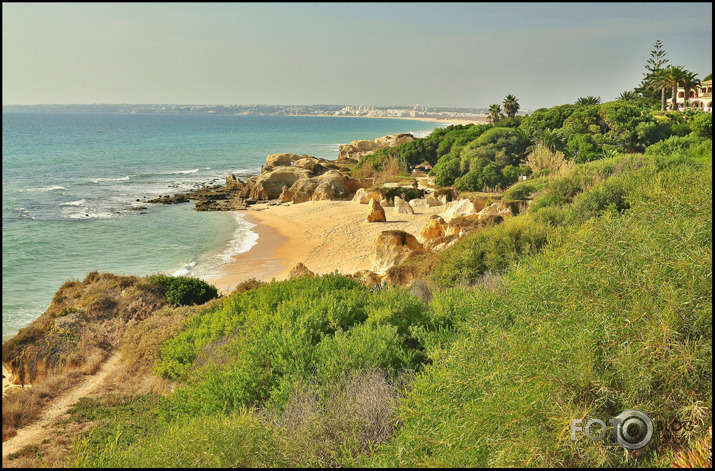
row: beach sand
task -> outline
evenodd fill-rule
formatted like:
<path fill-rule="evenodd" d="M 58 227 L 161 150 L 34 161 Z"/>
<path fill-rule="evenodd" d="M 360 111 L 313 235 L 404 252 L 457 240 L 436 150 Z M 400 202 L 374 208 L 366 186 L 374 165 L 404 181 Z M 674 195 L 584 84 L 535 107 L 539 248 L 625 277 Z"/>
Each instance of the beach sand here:
<path fill-rule="evenodd" d="M 403 230 L 417 237 L 420 229 L 433 214 L 438 214 L 445 210 L 445 206 L 438 206 L 416 211 L 416 214 L 397 214 L 392 207 L 385 208 L 386 222 L 367 223 L 368 205 L 350 201 L 312 201 L 293 205 L 266 206 L 254 205 L 255 210 L 245 212 L 247 221 L 257 224 L 252 230 L 259 234 L 258 243 L 248 252 L 235 256 L 236 261 L 222 267 L 214 276 L 206 277 L 206 281 L 210 282 L 223 292 L 229 292 L 242 282 L 254 278 L 265 281 L 286 279 L 291 269 L 300 262 L 317 274 L 326 274 L 337 271 L 342 274 L 352 274 L 358 271 L 371 268 L 369 257 L 372 244 L 380 233 L 387 230 Z"/>

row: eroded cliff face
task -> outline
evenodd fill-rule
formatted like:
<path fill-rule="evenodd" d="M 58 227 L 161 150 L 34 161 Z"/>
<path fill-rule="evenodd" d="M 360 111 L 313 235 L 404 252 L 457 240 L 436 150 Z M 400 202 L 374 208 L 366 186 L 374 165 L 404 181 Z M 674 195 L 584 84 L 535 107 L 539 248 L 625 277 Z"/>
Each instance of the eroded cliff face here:
<path fill-rule="evenodd" d="M 165 305 L 164 296 L 142 278 L 93 272 L 83 281 L 67 281 L 56 293 L 48 309 L 27 327 L 20 330 L 17 335 L 3 344 L 2 363 L 11 373 L 10 381 L 15 384 L 33 383 L 55 372 L 69 368 L 79 368 L 88 363 L 101 363 L 119 343 L 127 325 L 141 321 Z"/>

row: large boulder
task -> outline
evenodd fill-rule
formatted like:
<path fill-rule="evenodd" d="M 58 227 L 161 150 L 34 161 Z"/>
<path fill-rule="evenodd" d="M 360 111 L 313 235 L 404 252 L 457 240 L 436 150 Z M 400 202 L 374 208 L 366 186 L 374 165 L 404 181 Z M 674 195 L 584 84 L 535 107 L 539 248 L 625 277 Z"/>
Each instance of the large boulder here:
<path fill-rule="evenodd" d="M 338 161 L 351 160 L 358 161 L 364 157 L 373 153 L 377 150 L 384 148 L 393 147 L 405 142 L 409 142 L 414 139 L 414 135 L 406 133 L 381 137 L 373 141 L 367 140 L 357 140 L 350 143 L 339 146 L 338 157 Z"/>
<path fill-rule="evenodd" d="M 367 222 L 386 222 L 386 218 L 384 209 L 376 200 L 371 198 L 368 206 Z"/>
<path fill-rule="evenodd" d="M 356 191 L 352 201 L 358 202 L 362 204 L 368 204 L 371 199 L 373 199 L 380 202 L 383 198 L 379 192 L 375 191 L 371 191 L 361 188 Z"/>
<path fill-rule="evenodd" d="M 400 197 L 395 195 L 394 200 L 394 212 L 401 214 L 414 214 L 414 210 L 413 210 L 412 206 Z"/>
<path fill-rule="evenodd" d="M 375 139 L 375 143 L 379 145 L 381 149 L 382 148 L 389 147 L 394 147 L 401 144 L 414 140 L 414 136 L 410 133 L 401 133 L 399 134 L 386 136 Z"/>
<path fill-rule="evenodd" d="M 294 154 L 288 153 L 277 153 L 275 154 L 269 154 L 266 159 L 265 170 L 271 170 L 277 167 L 286 166 L 290 166 L 292 161 L 300 159 L 300 156 Z"/>
<path fill-rule="evenodd" d="M 464 216 L 472 215 L 477 213 L 474 203 L 469 199 L 458 199 L 447 204 L 445 211 L 442 214 L 443 218 L 448 222 L 457 217 Z"/>
<path fill-rule="evenodd" d="M 429 208 L 429 206 L 425 200 L 426 199 L 420 198 L 416 198 L 409 201 L 409 205 L 413 208 L 414 211 L 420 211 L 425 210 Z"/>
<path fill-rule="evenodd" d="M 447 224 L 443 218 L 437 215 L 430 216 L 430 218 L 421 229 L 419 235 L 423 242 L 433 240 L 440 239 L 446 235 Z"/>
<path fill-rule="evenodd" d="M 317 186 L 314 191 L 312 197 L 312 201 L 330 200 L 335 199 L 337 194 L 337 190 L 330 182 L 324 181 Z"/>
<path fill-rule="evenodd" d="M 370 255 L 371 270 L 378 274 L 385 274 L 390 268 L 403 262 L 414 254 L 424 252 L 424 249 L 414 236 L 404 231 L 396 230 L 383 231 L 377 238 L 373 244 Z"/>
<path fill-rule="evenodd" d="M 272 170 L 255 177 L 255 183 L 250 193 L 251 198 L 259 200 L 263 200 L 276 199 L 280 197 L 284 186 L 288 187 L 293 191 L 292 187 L 295 182 L 304 178 L 308 178 L 309 172 L 304 169 L 293 167 L 278 167 Z"/>
<path fill-rule="evenodd" d="M 351 160 L 359 160 L 363 157 L 371 154 L 376 150 L 382 148 L 375 141 L 365 140 L 358 140 L 350 142 L 349 144 L 339 145 L 338 156 L 338 161 Z"/>

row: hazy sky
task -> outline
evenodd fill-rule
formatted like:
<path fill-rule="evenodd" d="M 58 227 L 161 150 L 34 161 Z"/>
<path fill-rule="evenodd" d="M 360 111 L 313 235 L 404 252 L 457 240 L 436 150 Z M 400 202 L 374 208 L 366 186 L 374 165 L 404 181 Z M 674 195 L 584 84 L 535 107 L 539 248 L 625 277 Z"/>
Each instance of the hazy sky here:
<path fill-rule="evenodd" d="M 254 4 L 238 3 L 84 4 L 2 3 L 2 104 L 141 103 L 201 104 L 340 104 L 487 107 L 512 92 L 525 110 L 573 102 L 580 96 L 594 95 L 608 101 L 639 84 L 655 40 L 661 39 L 671 64 L 682 65 L 702 77 L 712 72 L 712 3 L 560 3 L 524 4 L 454 3 Z"/>

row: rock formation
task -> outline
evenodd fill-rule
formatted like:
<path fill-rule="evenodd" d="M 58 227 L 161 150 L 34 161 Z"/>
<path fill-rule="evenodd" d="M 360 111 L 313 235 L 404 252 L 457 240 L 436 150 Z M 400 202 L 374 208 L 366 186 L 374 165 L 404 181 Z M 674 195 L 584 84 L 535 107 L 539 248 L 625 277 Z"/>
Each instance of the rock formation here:
<path fill-rule="evenodd" d="M 367 216 L 367 222 L 386 222 L 386 218 L 384 209 L 382 207 L 376 200 L 371 198 L 369 204 L 368 203 L 369 208 Z"/>
<path fill-rule="evenodd" d="M 415 253 L 421 253 L 425 251 L 423 247 L 414 236 L 404 231 L 396 230 L 383 231 L 377 238 L 373 244 L 370 255 L 370 260 L 372 267 L 372 271 L 378 274 L 384 274 L 390 268 L 401 263 Z"/>
<path fill-rule="evenodd" d="M 413 208 L 404 200 L 400 196 L 395 196 L 394 201 L 394 212 L 401 214 L 414 214 Z"/>
<path fill-rule="evenodd" d="M 316 276 L 314 272 L 310 271 L 303 263 L 300 262 L 292 268 L 289 274 L 290 279 L 302 277 L 308 277 L 313 278 Z"/>
<path fill-rule="evenodd" d="M 377 150 L 384 148 L 396 146 L 405 142 L 411 142 L 415 137 L 409 133 L 403 133 L 395 135 L 381 137 L 373 141 L 367 140 L 357 140 L 350 143 L 339 146 L 338 157 L 338 161 L 351 160 L 358 161 L 364 157 L 373 153 Z"/>
<path fill-rule="evenodd" d="M 430 218 L 420 230 L 419 236 L 423 242 L 439 239 L 446 235 L 447 224 L 443 218 L 437 215 L 432 215 Z"/>

